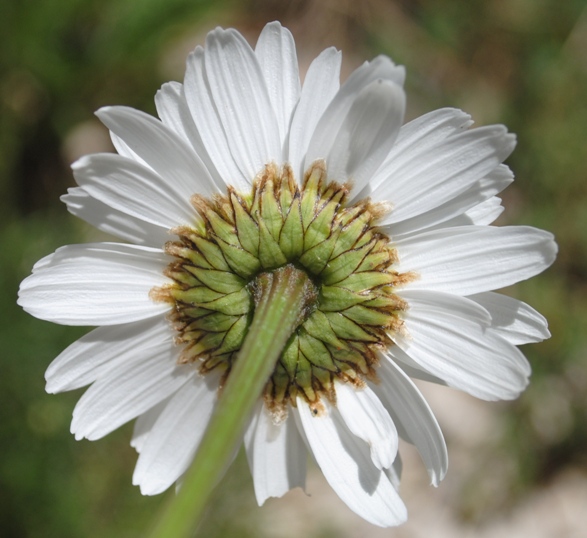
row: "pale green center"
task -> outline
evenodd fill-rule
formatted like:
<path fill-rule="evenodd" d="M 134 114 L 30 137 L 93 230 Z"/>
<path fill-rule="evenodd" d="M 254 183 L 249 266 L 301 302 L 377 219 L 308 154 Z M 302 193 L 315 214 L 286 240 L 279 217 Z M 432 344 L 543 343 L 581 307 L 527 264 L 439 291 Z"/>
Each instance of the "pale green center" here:
<path fill-rule="evenodd" d="M 182 347 L 180 362 L 191 363 L 199 361 L 202 373 L 221 368 L 225 380 L 241 347 L 254 313 L 256 280 L 259 275 L 290 264 L 305 272 L 315 286 L 302 322 L 290 338 L 265 389 L 265 400 L 270 409 L 277 414 L 300 394 L 315 408 L 323 395 L 334 401 L 334 379 L 361 385 L 364 378 L 374 378 L 378 349 L 391 344 L 390 336 L 402 326 L 401 315 L 407 306 L 393 291 L 410 276 L 395 271 L 396 253 L 385 236 L 373 225 L 381 210 L 367 200 L 347 206 L 348 186 L 325 182 L 325 166 L 318 162 L 307 171 L 301 189 L 294 180 L 289 167 L 268 166 L 256 181 L 250 194 L 246 197 L 229 187 L 227 195 L 210 200 L 195 195 L 191 201 L 202 219 L 198 227 L 175 229 L 179 240 L 166 244 L 166 251 L 176 259 L 165 272 L 175 284 L 153 290 L 153 298 L 173 303 L 171 319 Z"/>

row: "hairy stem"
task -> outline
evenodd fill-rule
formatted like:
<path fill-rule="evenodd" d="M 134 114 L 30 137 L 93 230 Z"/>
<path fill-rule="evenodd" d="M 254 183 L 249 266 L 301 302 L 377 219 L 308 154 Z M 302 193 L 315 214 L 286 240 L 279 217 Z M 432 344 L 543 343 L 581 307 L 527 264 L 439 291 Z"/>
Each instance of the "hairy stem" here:
<path fill-rule="evenodd" d="M 288 265 L 277 270 L 259 275 L 253 283 L 253 289 L 256 306 L 251 326 L 221 394 L 215 410 L 192 464 L 185 477 L 179 492 L 164 509 L 150 537 L 155 538 L 187 538 L 193 536 L 214 488 L 222 477 L 238 448 L 254 407 L 262 392 L 289 337 L 304 319 L 307 311 L 316 300 L 316 290 L 307 275 L 292 265 Z"/>

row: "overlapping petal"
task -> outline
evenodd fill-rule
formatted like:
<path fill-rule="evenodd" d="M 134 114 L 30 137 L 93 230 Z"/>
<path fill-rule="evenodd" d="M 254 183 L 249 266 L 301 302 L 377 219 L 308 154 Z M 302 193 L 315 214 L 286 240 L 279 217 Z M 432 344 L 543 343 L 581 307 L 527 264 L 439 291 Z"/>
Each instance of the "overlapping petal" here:
<path fill-rule="evenodd" d="M 303 165 L 312 135 L 319 120 L 340 87 L 339 81 L 342 56 L 340 52 L 331 47 L 323 51 L 310 65 L 307 71 L 300 97 L 293 115 L 289 135 L 289 147 L 284 159 L 292 165 L 294 172 L 301 182 L 305 171 Z"/>
<path fill-rule="evenodd" d="M 246 432 L 244 441 L 249 465 L 253 479 L 256 499 L 260 506 L 270 497 L 279 497 L 296 487 L 305 488 L 307 451 L 304 443 L 298 431 L 291 412 L 284 421 L 278 424 L 273 421 L 263 403 L 259 402 L 250 424 Z"/>
<path fill-rule="evenodd" d="M 270 99 L 267 87 L 256 56 L 254 52 L 241 34 L 232 29 L 225 30 L 218 28 L 207 35 L 206 42 L 206 50 L 204 61 L 210 92 L 219 118 L 227 138 L 228 146 L 237 165 L 248 180 L 252 181 L 267 163 L 282 161 L 282 151 L 277 120 Z"/>
<path fill-rule="evenodd" d="M 140 350 L 130 356 L 124 364 L 111 370 L 91 385 L 79 401 L 74 410 L 71 428 L 77 439 L 86 438 L 90 440 L 99 439 L 129 421 L 137 417 L 176 392 L 192 377 L 197 374 L 195 365 L 177 365 L 177 352 L 170 330 L 168 335 L 149 347 Z"/>
<path fill-rule="evenodd" d="M 293 111 L 298 102 L 300 95 L 300 82 L 298 64 L 294 40 L 290 32 L 276 21 L 266 25 L 259 36 L 255 51 L 265 82 L 278 126 L 282 148 L 287 136 Z"/>
<path fill-rule="evenodd" d="M 337 408 L 332 406 L 325 401 L 326 413 L 316 417 L 302 399 L 298 398 L 297 411 L 301 426 L 304 430 L 313 455 L 330 485 L 349 508 L 372 524 L 384 527 L 402 524 L 407 518 L 406 509 L 397 491 L 386 474 L 372 463 L 370 452 L 368 445 L 349 431 Z"/>
<path fill-rule="evenodd" d="M 191 123 L 195 129 L 195 126 L 189 115 L 186 116 L 181 106 L 183 94 L 183 87 L 181 83 L 177 82 L 169 82 L 162 85 L 155 95 L 155 104 L 158 116 L 165 125 L 181 136 L 186 140 L 191 142 L 186 130 L 186 124 Z M 195 148 L 194 148 L 199 155 L 201 153 Z"/>
<path fill-rule="evenodd" d="M 484 307 L 490 314 L 492 318 L 491 326 L 496 332 L 513 345 L 519 345 L 541 341 L 550 337 L 547 321 L 540 313 L 527 304 L 514 298 L 501 294 L 488 292 L 468 297 Z"/>
<path fill-rule="evenodd" d="M 133 433 L 131 439 L 130 444 L 139 454 L 141 451 L 143 446 L 151 431 L 153 426 L 165 408 L 170 398 L 170 397 L 164 399 L 147 411 L 139 416 L 135 421 L 133 429 Z"/>
<path fill-rule="evenodd" d="M 498 197 L 492 197 L 477 205 L 468 210 L 458 217 L 456 217 L 445 223 L 447 227 L 468 225 L 487 226 L 494 222 L 504 210 L 501 199 Z"/>
<path fill-rule="evenodd" d="M 169 282 L 162 272 L 169 262 L 167 257 L 158 249 L 113 243 L 92 243 L 80 245 L 71 245 L 59 248 L 56 252 L 40 260 L 33 268 L 33 273 L 22 282 L 19 293 L 18 304 L 36 317 L 57 323 L 72 325 L 113 325 L 146 319 L 168 311 L 168 304 L 152 301 L 148 296 L 152 288 Z"/>
<path fill-rule="evenodd" d="M 127 324 L 100 327 L 87 334 L 66 348 L 49 366 L 45 374 L 47 392 L 54 393 L 76 389 L 87 385 L 104 376 L 108 371 L 124 364 L 130 358 L 140 353 L 143 349 L 151 347 L 168 338 L 169 332 L 168 322 L 160 315 L 149 319 Z"/>
<path fill-rule="evenodd" d="M 399 239 L 407 235 L 412 235 L 438 228 L 443 228 L 467 224 L 489 224 L 494 221 L 487 222 L 487 219 L 477 221 L 476 218 L 479 213 L 478 208 L 493 198 L 499 199 L 495 196 L 513 182 L 513 175 L 510 169 L 502 164 L 492 171 L 484 178 L 476 182 L 461 194 L 454 197 L 448 201 L 424 213 L 387 226 L 381 226 L 387 234 L 395 239 Z M 475 215 L 470 215 L 471 210 Z"/>
<path fill-rule="evenodd" d="M 405 95 L 401 86 L 392 81 L 379 79 L 372 82 L 358 92 L 338 132 L 332 132 L 333 142 L 326 156 L 326 166 L 329 179 L 341 182 L 352 182 L 353 190 L 359 191 L 371 178 L 391 149 L 403 122 L 405 107 Z"/>
<path fill-rule="evenodd" d="M 250 187 L 251 179 L 239 167 L 230 150 L 226 134 L 218 113 L 211 91 L 204 60 L 205 52 L 202 47 L 198 47 L 188 56 L 184 81 L 184 93 L 187 106 L 205 149 L 219 174 L 226 184 L 230 184 L 245 192 Z"/>
<path fill-rule="evenodd" d="M 67 194 L 62 196 L 61 200 L 65 203 L 69 212 L 92 225 L 101 231 L 115 236 L 131 243 L 153 247 L 159 247 L 169 240 L 169 230 L 131 216 L 125 211 L 118 211 L 91 196 L 81 187 L 74 187 L 69 189 Z"/>
<path fill-rule="evenodd" d="M 392 204 L 393 210 L 381 220 L 382 225 L 390 225 L 425 213 L 451 200 L 465 191 L 497 168 L 513 150 L 515 145 L 515 137 L 507 132 L 506 128 L 498 125 L 477 128 L 456 133 L 435 144 L 416 145 L 405 152 L 413 154 L 411 159 L 407 160 L 405 154 L 396 159 L 389 158 L 377 173 L 378 181 L 370 184 L 373 200 L 384 201 Z"/>
<path fill-rule="evenodd" d="M 380 56 L 371 62 L 367 62 L 353 72 L 341 87 L 324 112 L 317 124 L 306 154 L 304 168 L 307 169 L 314 161 L 326 158 L 330 153 L 332 148 L 336 141 L 336 133 L 340 132 L 352 107 L 360 93 L 372 83 L 378 81 L 390 81 L 402 87 L 405 76 L 405 70 L 401 67 L 396 66 L 388 57 Z"/>
<path fill-rule="evenodd" d="M 170 398 L 150 428 L 150 432 L 140 447 L 140 455 L 133 476 L 133 485 L 139 485 L 143 494 L 154 495 L 162 492 L 169 488 L 187 469 L 203 436 L 217 400 L 218 375 L 213 374 L 205 377 L 194 375 Z"/>
<path fill-rule="evenodd" d="M 85 156 L 72 164 L 74 176 L 81 187 L 95 199 L 121 212 L 125 212 L 130 216 L 168 230 L 180 225 L 193 225 L 197 218 L 189 201 L 193 192 L 186 189 L 186 185 L 171 184 L 156 173 L 133 160 L 114 154 L 104 153 Z"/>
<path fill-rule="evenodd" d="M 338 383 L 336 387 L 337 407 L 347 427 L 353 434 L 362 439 L 369 445 L 373 464 L 379 469 L 390 468 L 397 454 L 398 446 L 398 437 L 396 428 L 389 414 L 373 391 L 368 387 L 358 390 L 346 383 Z"/>
<path fill-rule="evenodd" d="M 536 275 L 552 264 L 556 256 L 557 248 L 552 234 L 535 228 L 522 226 L 497 227 L 479 226 L 458 226 L 458 227 L 438 229 L 398 240 L 396 245 L 400 259 L 399 267 L 402 272 L 414 272 L 415 278 L 406 286 L 413 289 L 426 289 L 453 293 L 461 295 L 469 295 L 505 287 Z"/>
<path fill-rule="evenodd" d="M 158 114 L 163 123 L 185 138 L 189 143 L 200 158 L 220 190 L 224 190 L 226 186 L 226 182 L 218 171 L 205 146 L 200 133 L 190 113 L 185 97 L 184 89 L 183 85 L 177 82 L 171 82 L 162 85 L 155 97 L 155 102 Z"/>
<path fill-rule="evenodd" d="M 382 402 L 393 419 L 401 437 L 415 445 L 428 471 L 432 484 L 437 486 L 444 477 L 448 466 L 448 457 L 446 444 L 438 423 L 426 401 L 418 389 L 410 379 L 394 362 L 388 354 L 384 354 L 378 372 L 381 383 L 373 386 L 373 390 Z"/>
<path fill-rule="evenodd" d="M 158 120 L 147 114 L 128 107 L 118 106 L 102 108 L 95 113 L 105 125 L 128 145 L 130 149 L 171 185 L 183 192 L 198 193 L 210 196 L 220 191 L 201 159 L 189 145 L 184 138 Z"/>
<path fill-rule="evenodd" d="M 413 161 L 419 162 L 421 156 L 430 152 L 450 136 L 464 131 L 473 123 L 469 115 L 460 110 L 451 108 L 443 108 L 425 114 L 409 122 L 401 127 L 396 142 L 379 169 L 372 179 L 361 191 L 356 191 L 355 199 L 361 199 L 371 195 L 392 176 L 394 170 L 401 169 Z"/>
<path fill-rule="evenodd" d="M 415 290 L 402 292 L 402 297 L 409 302 L 410 308 L 405 317 L 405 335 L 394 336 L 395 343 L 410 356 L 413 360 L 430 373 L 446 381 L 448 385 L 459 389 L 479 398 L 489 400 L 506 400 L 516 398 L 527 385 L 530 369 L 527 361 L 518 349 L 489 328 L 491 320 L 486 317 L 487 311 L 472 300 L 438 292 Z"/>

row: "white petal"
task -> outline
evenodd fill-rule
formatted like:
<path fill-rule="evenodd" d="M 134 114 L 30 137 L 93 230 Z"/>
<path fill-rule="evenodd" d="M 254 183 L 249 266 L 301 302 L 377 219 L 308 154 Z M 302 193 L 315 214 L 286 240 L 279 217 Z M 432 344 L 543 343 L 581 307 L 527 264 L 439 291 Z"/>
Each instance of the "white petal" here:
<path fill-rule="evenodd" d="M 169 283 L 163 272 L 169 261 L 161 250 L 114 243 L 96 243 L 91 244 L 64 246 L 35 264 L 32 274 L 21 283 L 18 304 L 35 317 L 58 323 L 70 325 L 115 325 L 145 319 L 169 311 L 169 305 L 152 301 L 149 297 L 151 288 Z"/>
<path fill-rule="evenodd" d="M 384 471 L 386 475 L 395 489 L 399 492 L 400 485 L 403 466 L 402 460 L 399 452 L 392 465 L 389 469 L 385 469 Z"/>
<path fill-rule="evenodd" d="M 412 359 L 409 355 L 396 345 L 386 348 L 385 352 L 394 362 L 398 364 L 405 373 L 411 378 L 416 379 L 443 386 L 447 386 L 446 382 L 438 377 L 433 375 L 423 367 Z"/>
<path fill-rule="evenodd" d="M 54 393 L 76 389 L 89 384 L 103 376 L 111 369 L 124 364 L 130 358 L 143 349 L 155 345 L 168 336 L 170 329 L 169 322 L 161 316 L 132 323 L 120 325 L 99 327 L 84 336 L 69 346 L 57 357 L 50 364 L 45 374 L 47 392 Z"/>
<path fill-rule="evenodd" d="M 326 159 L 335 140 L 336 135 L 340 130 L 358 94 L 373 82 L 380 80 L 392 81 L 402 87 L 405 76 L 405 68 L 396 66 L 390 59 L 384 56 L 379 56 L 371 62 L 367 62 L 353 72 L 339 90 L 319 120 L 314 133 L 309 144 L 304 166 L 306 170 L 315 160 Z"/>
<path fill-rule="evenodd" d="M 342 56 L 340 52 L 331 47 L 323 51 L 310 65 L 305 78 L 299 101 L 293 116 L 289 136 L 289 151 L 286 158 L 292 166 L 296 176 L 301 183 L 304 173 L 303 165 L 307 149 L 316 126 L 320 118 L 340 87 L 339 81 Z"/>
<path fill-rule="evenodd" d="M 155 102 L 157 113 L 163 124 L 170 128 L 176 133 L 180 135 L 187 141 L 189 141 L 181 111 L 180 105 L 183 93 L 182 84 L 178 82 L 169 82 L 164 84 L 156 93 L 155 98 Z"/>
<path fill-rule="evenodd" d="M 547 321 L 540 313 L 524 302 L 498 293 L 488 292 L 468 297 L 488 310 L 492 318 L 492 328 L 500 335 L 512 344 L 517 345 L 538 342 L 550 338 Z"/>
<path fill-rule="evenodd" d="M 473 225 L 480 226 L 487 226 L 494 222 L 504 210 L 499 197 L 493 197 L 469 209 L 460 215 L 445 222 L 441 225 L 435 228 Z"/>
<path fill-rule="evenodd" d="M 373 391 L 368 387 L 358 390 L 346 383 L 336 383 L 337 407 L 348 429 L 355 435 L 366 442 L 370 448 L 371 458 L 375 466 L 379 469 L 390 468 L 397 454 L 398 448 L 398 436 L 396 428 L 389 414 Z"/>
<path fill-rule="evenodd" d="M 482 321 L 468 313 L 476 309 L 474 301 L 461 297 L 452 296 L 452 304 L 449 300 L 450 294 L 414 290 L 401 292 L 401 297 L 408 301 L 409 307 L 404 320 L 407 335 L 395 335 L 393 339 L 411 358 L 432 374 L 446 381 L 448 385 L 462 390 L 476 397 L 487 400 L 510 399 L 516 398 L 527 385 L 530 368 L 526 359 L 517 348 L 501 338 Z M 479 318 L 484 317 L 485 310 L 479 307 Z"/>
<path fill-rule="evenodd" d="M 378 172 L 371 185 L 373 200 L 390 202 L 394 209 L 380 221 L 385 225 L 396 223 L 425 213 L 443 204 L 469 189 L 472 185 L 496 169 L 515 147 L 515 137 L 507 132 L 506 128 L 498 125 L 477 128 L 455 134 L 433 146 L 423 145 L 411 160 L 398 159 L 394 161 L 388 159 Z"/>
<path fill-rule="evenodd" d="M 508 286 L 536 275 L 551 265 L 556 256 L 557 247 L 552 234 L 535 228 L 522 226 L 496 227 L 474 226 L 461 226 L 427 232 L 397 241 L 395 245 L 400 258 L 399 268 L 401 272 L 413 272 L 418 276 L 406 287 L 428 289 L 466 295 L 492 290 Z"/>
<path fill-rule="evenodd" d="M 169 401 L 169 398 L 163 400 L 141 415 L 136 419 L 133 428 L 133 432 L 130 444 L 139 454 L 150 433 L 153 426 Z"/>
<path fill-rule="evenodd" d="M 377 372 L 382 383 L 372 386 L 373 390 L 387 409 L 398 429 L 400 436 L 416 446 L 428 471 L 432 484 L 436 487 L 445 476 L 448 464 L 448 457 L 446 443 L 437 421 L 426 401 L 419 390 L 405 373 L 394 362 L 389 354 L 384 354 Z"/>
<path fill-rule="evenodd" d="M 79 185 L 93 197 L 119 211 L 162 228 L 171 229 L 180 225 L 193 225 L 197 218 L 195 211 L 189 201 L 193 192 L 187 193 L 182 187 L 163 179 L 153 171 L 130 159 L 114 154 L 105 153 L 88 155 L 81 158 L 72 165 L 74 176 Z"/>
<path fill-rule="evenodd" d="M 183 85 L 177 82 L 170 82 L 163 85 L 160 90 L 156 93 L 155 100 L 158 114 L 164 124 L 171 128 L 186 139 L 200 158 L 220 190 L 224 191 L 226 184 L 220 175 L 208 152 L 205 147 L 200 134 L 192 118 L 192 116 L 185 98 Z"/>
<path fill-rule="evenodd" d="M 71 430 L 78 440 L 84 438 L 91 440 L 99 439 L 129 421 L 144 413 L 163 400 L 177 391 L 192 377 L 198 374 L 194 365 L 177 365 L 179 351 L 173 340 L 173 332 L 169 328 L 167 338 L 149 347 L 141 349 L 128 358 L 126 362 L 111 370 L 93 384 L 84 394 L 75 407 L 71 426 Z"/>
<path fill-rule="evenodd" d="M 402 168 L 423 154 L 428 153 L 450 136 L 466 130 L 473 123 L 469 115 L 458 109 L 448 108 L 443 108 L 425 114 L 409 122 L 401 127 L 396 142 L 381 166 L 368 185 L 361 192 L 357 192 L 356 198 L 361 199 L 369 196 L 384 182 L 390 177 L 394 170 Z"/>
<path fill-rule="evenodd" d="M 400 131 L 397 142 L 386 163 L 399 160 L 402 165 L 409 161 L 423 149 L 429 150 L 448 137 L 468 129 L 473 123 L 470 115 L 459 109 L 445 107 L 429 112 L 405 124 Z"/>
<path fill-rule="evenodd" d="M 403 121 L 405 106 L 405 95 L 402 87 L 392 81 L 379 79 L 364 87 L 356 96 L 337 134 L 332 133 L 333 143 L 326 159 L 328 175 L 330 179 L 342 182 L 351 181 L 353 185 L 353 192 L 359 192 L 370 179 L 389 152 L 396 138 Z"/>
<path fill-rule="evenodd" d="M 483 203 L 500 192 L 513 182 L 513 175 L 510 169 L 502 164 L 484 178 L 476 182 L 464 192 L 441 205 L 422 214 L 381 228 L 388 235 L 397 239 L 411 233 L 426 231 L 442 227 L 443 228 L 467 224 L 488 224 L 487 219 L 477 222 L 478 218 L 483 218 L 479 213 L 479 208 L 488 209 Z"/>
<path fill-rule="evenodd" d="M 217 400 L 218 376 L 214 375 L 199 376 L 195 375 L 172 396 L 154 424 L 149 435 L 141 448 L 140 455 L 133 476 L 133 484 L 139 486 L 143 495 L 153 495 L 163 492 L 173 484 L 187 469 L 192 460 L 205 431 Z"/>
<path fill-rule="evenodd" d="M 68 193 L 60 198 L 67 206 L 68 211 L 79 218 L 84 220 L 98 229 L 106 233 L 135 244 L 161 248 L 170 238 L 167 228 L 163 228 L 135 218 L 124 212 L 116 210 L 91 196 L 81 187 L 68 188 Z"/>
<path fill-rule="evenodd" d="M 212 96 L 204 62 L 205 52 L 202 47 L 198 47 L 188 56 L 183 88 L 186 102 L 194 123 L 207 153 L 226 185 L 232 185 L 241 191 L 246 192 L 250 191 L 251 179 L 243 173 L 237 165 L 232 155 L 228 144 L 227 135 L 224 130 L 214 102 Z"/>
<path fill-rule="evenodd" d="M 349 432 L 337 409 L 324 400 L 327 413 L 320 416 L 314 416 L 305 401 L 298 397 L 297 404 L 297 412 L 314 456 L 326 479 L 337 494 L 347 505 L 350 509 L 369 522 L 382 527 L 387 527 L 402 524 L 407 518 L 406 508 L 394 487 L 385 473 L 374 466 L 371 460 L 369 448 L 365 442 Z"/>
<path fill-rule="evenodd" d="M 134 151 L 131 148 L 124 140 L 112 131 L 109 131 L 110 136 L 112 143 L 118 154 L 124 157 L 134 160 L 139 163 L 148 168 L 151 168 L 149 164 Z"/>
<path fill-rule="evenodd" d="M 296 487 L 305 488 L 307 451 L 303 441 L 298 432 L 292 413 L 281 423 L 275 424 L 261 401 L 245 434 L 245 444 L 249 465 L 253 479 L 256 499 L 258 504 L 262 506 L 269 497 L 279 497 Z"/>
<path fill-rule="evenodd" d="M 158 174 L 168 183 L 184 194 L 186 199 L 197 192 L 208 197 L 220 191 L 200 158 L 189 145 L 184 138 L 155 118 L 140 111 L 128 107 L 118 106 L 116 107 L 104 107 L 97 111 L 96 115 L 108 128 L 125 141 L 131 149 L 135 152 Z"/>
<path fill-rule="evenodd" d="M 278 126 L 261 69 L 254 52 L 241 34 L 232 29 L 226 30 L 218 28 L 208 34 L 206 40 L 206 51 L 204 59 L 210 90 L 232 154 L 235 161 L 245 176 L 251 182 L 266 164 L 273 162 L 280 164 L 282 160 L 282 152 Z"/>
<path fill-rule="evenodd" d="M 265 26 L 260 35 L 256 46 L 255 51 L 266 85 L 271 103 L 276 117 L 282 145 L 288 132 L 292 114 L 300 95 L 300 83 L 298 65 L 294 39 L 290 32 L 278 22 L 271 22 Z"/>
<path fill-rule="evenodd" d="M 478 324 L 483 327 L 489 327 L 491 323 L 491 316 L 489 312 L 478 303 L 466 297 L 456 296 L 450 293 L 440 292 L 428 290 L 401 290 L 397 292 L 408 302 L 408 317 L 411 312 L 411 301 L 415 301 L 419 304 L 424 301 L 427 313 L 441 316 L 447 312 L 460 317 L 468 319 Z"/>

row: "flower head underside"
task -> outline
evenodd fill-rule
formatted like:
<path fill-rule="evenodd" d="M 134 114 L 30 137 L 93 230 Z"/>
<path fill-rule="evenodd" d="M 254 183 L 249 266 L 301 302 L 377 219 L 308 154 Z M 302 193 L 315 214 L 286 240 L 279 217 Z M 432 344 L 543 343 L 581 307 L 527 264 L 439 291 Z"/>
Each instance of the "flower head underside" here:
<path fill-rule="evenodd" d="M 202 220 L 199 227 L 174 229 L 180 240 L 166 244 L 166 252 L 177 259 L 165 271 L 175 284 L 153 290 L 152 297 L 172 303 L 171 320 L 178 333 L 177 341 L 183 345 L 180 362 L 187 363 L 201 361 L 201 372 L 219 369 L 227 376 L 249 329 L 255 306 L 255 282 L 258 274 L 292 264 L 305 272 L 315 284 L 315 298 L 304 319 L 287 344 L 265 391 L 265 402 L 274 413 L 283 415 L 287 403 L 295 404 L 298 393 L 318 412 L 321 394 L 336 402 L 334 379 L 362 386 L 364 377 L 376 379 L 377 352 L 393 344 L 390 336 L 402 328 L 401 314 L 407 304 L 393 291 L 412 276 L 394 270 L 397 257 L 386 236 L 375 228 L 374 222 L 383 209 L 367 200 L 348 205 L 349 187 L 326 181 L 326 171 L 323 163 L 315 163 L 307 172 L 300 188 L 289 167 L 268 166 L 255 182 L 248 196 L 229 188 L 227 195 L 210 200 L 195 195 L 192 201 Z"/>
<path fill-rule="evenodd" d="M 246 339 L 266 275 L 290 267 L 303 273 L 309 282 L 300 320 L 286 343 L 243 437 L 259 504 L 305 483 L 308 448 L 330 484 L 351 509 L 376 526 L 393 526 L 405 521 L 406 511 L 398 493 L 401 465 L 397 454 L 399 437 L 415 445 L 435 486 L 447 473 L 447 449 L 440 427 L 412 377 L 446 385 L 485 400 L 514 399 L 527 385 L 531 366 L 516 346 L 549 338 L 546 319 L 524 302 L 493 292 L 538 274 L 554 261 L 557 247 L 551 234 L 531 227 L 492 225 L 503 209 L 498 194 L 514 180 L 504 161 L 514 149 L 516 138 L 500 125 L 472 128 L 470 116 L 452 107 L 430 112 L 405 124 L 404 68 L 382 55 L 360 66 L 340 84 L 341 54 L 333 48 L 323 51 L 311 64 L 301 84 L 293 36 L 277 22 L 264 28 L 254 50 L 236 30 L 215 29 L 188 58 L 184 82 L 165 83 L 155 98 L 159 119 L 127 107 L 105 107 L 96 114 L 109 130 L 118 154 L 87 155 L 72 165 L 77 184 L 63 199 L 72 213 L 124 241 L 65 246 L 37 263 L 19 291 L 19 304 L 39 318 L 63 324 L 98 326 L 58 356 L 46 372 L 49 393 L 90 386 L 75 408 L 71 431 L 79 438 L 97 439 L 136 418 L 132 444 L 140 454 L 133 479 L 145 494 L 160 493 L 182 477 L 191 462 Z"/>

